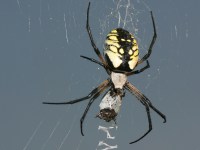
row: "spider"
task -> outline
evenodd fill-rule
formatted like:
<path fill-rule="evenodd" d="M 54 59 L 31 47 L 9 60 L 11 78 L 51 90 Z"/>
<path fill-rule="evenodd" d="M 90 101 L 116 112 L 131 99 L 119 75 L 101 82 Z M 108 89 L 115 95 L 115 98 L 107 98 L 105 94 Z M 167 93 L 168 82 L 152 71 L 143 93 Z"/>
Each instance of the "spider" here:
<path fill-rule="evenodd" d="M 148 59 L 152 52 L 152 48 L 156 40 L 157 36 L 155 24 L 153 15 L 152 11 L 150 12 L 152 21 L 154 34 L 148 50 L 148 53 L 144 55 L 140 60 L 139 55 L 138 45 L 136 40 L 132 34 L 125 30 L 121 28 L 117 28 L 112 30 L 107 36 L 105 41 L 104 58 L 102 55 L 96 45 L 93 38 L 89 23 L 90 1 L 87 9 L 87 14 L 86 27 L 92 46 L 100 61 L 95 59 L 80 55 L 82 58 L 86 59 L 98 64 L 104 68 L 109 76 L 109 77 L 87 95 L 87 96 L 77 99 L 66 102 L 43 102 L 43 104 L 74 104 L 85 100 L 89 100 L 88 104 L 80 120 L 80 128 L 82 136 L 84 136 L 83 131 L 83 122 L 92 104 L 99 96 L 101 94 L 106 90 L 107 90 L 106 94 L 104 95 L 100 104 L 100 112 L 96 117 L 104 120 L 108 122 L 112 120 L 114 121 L 119 111 L 121 105 L 122 99 L 125 95 L 125 90 L 129 91 L 132 94 L 145 106 L 149 125 L 148 129 L 141 137 L 134 141 L 129 143 L 131 144 L 135 143 L 139 141 L 145 137 L 152 129 L 152 122 L 150 112 L 150 108 L 156 112 L 159 116 L 163 118 L 163 123 L 167 122 L 164 114 L 160 112 L 157 108 L 155 108 L 148 98 L 137 89 L 134 85 L 127 81 L 127 77 L 131 75 L 138 74 L 150 67 L 149 63 L 147 59 Z M 142 68 L 138 70 L 134 70 L 138 66 L 144 62 L 147 64 Z"/>

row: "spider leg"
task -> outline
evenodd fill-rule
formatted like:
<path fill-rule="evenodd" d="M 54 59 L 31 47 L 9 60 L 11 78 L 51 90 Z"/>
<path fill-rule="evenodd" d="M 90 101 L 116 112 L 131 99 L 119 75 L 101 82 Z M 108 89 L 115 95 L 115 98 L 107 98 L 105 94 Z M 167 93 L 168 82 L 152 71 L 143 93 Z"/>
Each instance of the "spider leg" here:
<path fill-rule="evenodd" d="M 135 143 L 139 141 L 143 138 L 149 133 L 150 133 L 150 132 L 152 129 L 152 123 L 151 118 L 150 111 L 148 103 L 144 102 L 142 102 L 143 104 L 144 106 L 145 104 L 147 115 L 149 127 L 148 131 L 144 133 L 141 137 L 134 141 L 129 143 L 130 144 L 131 144 Z"/>
<path fill-rule="evenodd" d="M 90 27 L 89 22 L 89 16 L 90 2 L 89 2 L 87 10 L 87 16 L 86 27 L 91 43 L 91 44 L 95 52 L 99 58 L 101 62 L 105 65 L 106 63 L 104 59 L 96 45 L 93 38 Z"/>
<path fill-rule="evenodd" d="M 164 119 L 163 123 L 166 123 L 166 116 L 160 112 L 156 107 L 155 109 L 155 105 L 154 107 L 148 98 L 146 98 L 146 100 L 150 108 L 152 109 L 159 115 Z"/>
<path fill-rule="evenodd" d="M 90 98 L 95 94 L 98 92 L 98 87 L 96 88 L 90 93 L 86 96 L 78 99 L 73 100 L 66 102 L 43 102 L 43 104 L 48 104 L 59 105 L 68 104 L 72 104 L 80 102 L 86 100 Z"/>
<path fill-rule="evenodd" d="M 82 127 L 83 123 L 83 122 L 88 111 L 91 105 L 94 101 L 104 90 L 110 86 L 110 79 L 108 79 L 104 81 L 96 88 L 86 96 L 82 98 L 77 99 L 69 101 L 70 102 L 43 102 L 43 104 L 52 104 L 57 105 L 68 104 L 72 104 L 80 102 L 87 99 L 91 98 L 86 108 L 82 117 L 81 116 L 80 124 L 81 132 L 82 136 L 84 136 Z"/>
<path fill-rule="evenodd" d="M 82 136 L 84 136 L 83 131 L 83 123 L 86 116 L 88 112 L 90 107 L 96 98 L 98 98 L 99 95 L 106 89 L 110 86 L 109 82 L 108 84 L 104 86 L 96 93 L 95 94 L 90 100 L 82 116 L 80 120 L 80 127 Z"/>
<path fill-rule="evenodd" d="M 159 111 L 159 110 L 155 108 L 147 97 L 139 91 L 136 87 L 131 84 L 132 83 L 127 82 L 125 86 L 126 89 L 131 93 L 136 96 L 137 99 L 144 105 L 145 105 L 147 113 L 148 120 L 149 124 L 149 130 L 140 138 L 135 141 L 130 143 L 131 144 L 137 142 L 146 136 L 152 129 L 152 124 L 151 120 L 149 107 L 155 111 L 159 116 L 160 114 L 160 117 L 162 117 L 164 121 L 162 122 L 165 123 L 166 121 L 166 116 Z"/>
<path fill-rule="evenodd" d="M 104 65 L 101 61 L 100 63 L 99 61 L 92 58 L 90 58 L 86 56 L 81 55 L 80 57 L 81 57 L 88 60 L 98 64 L 103 67 L 104 67 Z"/>
<path fill-rule="evenodd" d="M 81 55 L 80 57 L 81 57 L 88 60 L 98 64 L 103 67 L 104 67 L 104 68 L 108 74 L 109 76 L 111 73 L 111 71 L 110 71 L 108 66 L 106 66 L 101 62 L 95 59 L 91 58 L 90 58 L 86 56 Z"/>
<path fill-rule="evenodd" d="M 77 99 L 66 102 L 43 102 L 43 104 L 50 104 L 57 105 L 68 104 L 72 104 L 80 102 L 88 99 L 92 97 L 93 97 L 97 92 L 98 94 L 102 87 L 103 87 L 107 86 L 109 83 L 110 82 L 108 78 L 107 80 L 103 81 L 100 85 L 90 92 L 87 96 Z"/>
<path fill-rule="evenodd" d="M 144 102 L 148 103 L 149 107 L 155 111 L 159 116 L 163 118 L 164 121 L 162 122 L 165 123 L 166 121 L 166 116 L 157 109 L 153 105 L 149 99 L 143 94 L 134 86 L 129 82 L 127 82 L 125 86 L 126 89 L 130 91 L 133 95 L 135 95 L 137 99 L 141 101 L 146 101 Z"/>
<path fill-rule="evenodd" d="M 152 52 L 152 49 L 157 37 L 156 29 L 153 15 L 152 11 L 150 11 L 151 15 L 152 22 L 153 26 L 154 34 L 151 42 L 149 47 L 148 52 L 143 58 L 138 61 L 138 64 L 140 64 L 146 60 L 148 59 Z"/>
<path fill-rule="evenodd" d="M 138 74 L 149 68 L 150 68 L 149 62 L 150 61 L 146 60 L 146 65 L 142 68 L 138 70 L 135 70 L 129 73 L 126 74 L 129 76 L 134 74 Z"/>

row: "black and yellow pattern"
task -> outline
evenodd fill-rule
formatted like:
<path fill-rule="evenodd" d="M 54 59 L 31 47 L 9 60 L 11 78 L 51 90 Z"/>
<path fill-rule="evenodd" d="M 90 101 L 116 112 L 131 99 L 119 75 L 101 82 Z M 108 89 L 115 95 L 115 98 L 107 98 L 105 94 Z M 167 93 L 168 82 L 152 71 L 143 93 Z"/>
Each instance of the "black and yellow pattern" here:
<path fill-rule="evenodd" d="M 129 32 L 121 28 L 117 28 L 117 29 L 112 30 L 107 36 L 105 43 L 105 48 L 104 50 L 105 58 L 109 66 L 113 71 L 118 72 L 131 72 L 136 66 L 139 58 L 139 54 L 138 45 L 136 40 L 133 35 L 129 33 Z"/>

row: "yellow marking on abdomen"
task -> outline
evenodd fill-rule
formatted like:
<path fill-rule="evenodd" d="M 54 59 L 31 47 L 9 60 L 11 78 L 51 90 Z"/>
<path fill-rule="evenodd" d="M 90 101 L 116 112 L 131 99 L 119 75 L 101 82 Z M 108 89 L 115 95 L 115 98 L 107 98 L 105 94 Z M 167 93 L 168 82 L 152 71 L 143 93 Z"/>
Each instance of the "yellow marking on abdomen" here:
<path fill-rule="evenodd" d="M 110 36 L 108 37 L 111 41 L 112 40 L 118 41 L 117 37 L 115 36 Z"/>
<path fill-rule="evenodd" d="M 134 59 L 132 60 L 131 60 L 128 62 L 129 66 L 129 67 L 132 71 L 135 67 L 138 61 L 138 59 Z"/>
<path fill-rule="evenodd" d="M 117 53 L 117 47 L 111 45 L 110 47 L 109 45 L 109 49 L 114 52 Z"/>
<path fill-rule="evenodd" d="M 131 55 L 133 54 L 133 51 L 131 50 L 129 50 L 128 54 Z"/>
<path fill-rule="evenodd" d="M 124 49 L 120 48 L 119 51 L 120 54 L 124 54 Z"/>
<path fill-rule="evenodd" d="M 139 55 L 139 50 L 136 50 L 134 53 L 134 55 L 135 57 Z"/>
<path fill-rule="evenodd" d="M 119 42 L 115 42 L 111 40 L 107 40 L 104 42 L 108 45 L 112 45 L 118 48 L 121 46 L 117 43 Z"/>
<path fill-rule="evenodd" d="M 117 33 L 117 29 L 116 31 L 115 29 L 110 32 L 111 33 Z"/>
<path fill-rule="evenodd" d="M 105 54 L 107 54 L 114 67 L 117 68 L 121 65 L 122 61 L 120 58 L 121 57 L 118 53 L 114 53 L 111 51 L 107 50 L 106 49 Z"/>

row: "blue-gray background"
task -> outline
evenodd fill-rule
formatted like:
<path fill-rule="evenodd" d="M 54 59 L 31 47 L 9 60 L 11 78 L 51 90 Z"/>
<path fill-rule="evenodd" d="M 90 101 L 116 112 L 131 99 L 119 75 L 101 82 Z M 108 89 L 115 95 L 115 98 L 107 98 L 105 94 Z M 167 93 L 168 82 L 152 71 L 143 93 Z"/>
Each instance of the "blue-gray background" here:
<path fill-rule="evenodd" d="M 53 150 L 96 149 L 99 141 L 106 135 L 97 130 L 98 126 L 102 121 L 93 117 L 98 113 L 100 98 L 94 104 L 88 114 L 84 123 L 84 138 L 80 135 L 79 120 L 88 102 L 84 102 L 71 106 L 58 106 L 42 105 L 42 101 L 61 101 L 80 97 L 85 95 L 104 80 L 107 76 L 104 70 L 97 65 L 80 58 L 80 54 L 97 58 L 92 48 L 85 28 L 87 1 L 79 0 L 75 1 L 71 0 L 17 0 L 13 1 L 1 0 L 0 5 L 0 150 Z M 138 14 L 131 23 L 138 21 L 135 27 L 139 30 L 136 35 L 139 40 L 141 55 L 145 53 L 153 34 L 149 11 L 153 11 L 155 18 L 158 35 L 150 60 L 151 68 L 141 74 L 130 77 L 129 81 L 135 85 L 150 98 L 153 104 L 167 116 L 167 123 L 163 124 L 161 118 L 152 111 L 153 130 L 148 136 L 138 143 L 131 145 L 127 144 L 134 140 L 147 130 L 148 124 L 144 107 L 132 96 L 127 91 L 118 120 L 118 128 L 115 134 L 116 139 L 106 142 L 112 145 L 118 144 L 119 149 L 131 149 L 194 150 L 200 150 L 200 118 L 199 79 L 200 75 L 199 60 L 200 52 L 199 48 L 200 30 L 199 32 L 200 22 L 199 13 L 200 1 L 196 0 L 189 1 L 185 0 L 146 1 L 134 0 L 130 2 Z M 102 52 L 104 39 L 107 33 L 118 25 L 112 16 L 111 12 L 114 12 L 117 3 L 126 4 L 127 0 L 115 1 L 103 1 L 93 0 L 91 5 L 90 22 L 95 40 Z M 107 22 L 102 23 L 110 13 Z M 127 24 L 126 29 L 131 29 Z M 131 32 L 137 31 L 133 28 Z"/>

